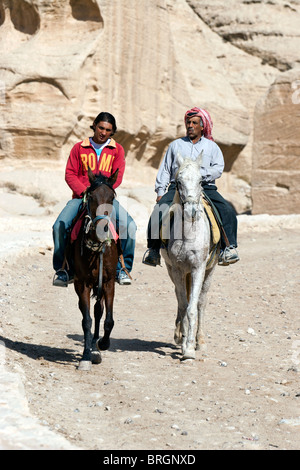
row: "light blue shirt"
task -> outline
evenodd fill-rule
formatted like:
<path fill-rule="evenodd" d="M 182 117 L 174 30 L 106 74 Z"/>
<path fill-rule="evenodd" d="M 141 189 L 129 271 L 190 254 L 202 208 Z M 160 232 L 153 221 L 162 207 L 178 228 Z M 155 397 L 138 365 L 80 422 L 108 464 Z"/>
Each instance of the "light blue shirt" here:
<path fill-rule="evenodd" d="M 109 139 L 103 144 L 98 144 L 90 137 L 89 139 L 91 144 L 93 147 L 97 155 L 97 160 L 99 161 L 100 156 L 102 151 L 105 146 L 109 145 L 111 139 Z"/>
<path fill-rule="evenodd" d="M 155 189 L 157 196 L 162 196 L 166 191 L 170 183 L 175 181 L 175 176 L 178 170 L 177 162 L 176 161 L 177 153 L 180 153 L 182 157 L 190 157 L 195 161 L 203 149 L 203 153 L 201 170 L 202 181 L 208 184 L 215 184 L 215 180 L 222 175 L 224 168 L 224 158 L 221 150 L 215 142 L 203 137 L 195 144 L 187 137 L 183 137 L 175 140 L 169 146 L 161 164 L 156 178 Z"/>

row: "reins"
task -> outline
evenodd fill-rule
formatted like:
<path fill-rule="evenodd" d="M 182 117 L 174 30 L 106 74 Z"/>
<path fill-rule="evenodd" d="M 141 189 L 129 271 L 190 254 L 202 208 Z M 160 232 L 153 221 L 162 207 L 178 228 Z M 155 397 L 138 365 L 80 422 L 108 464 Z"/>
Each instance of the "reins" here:
<path fill-rule="evenodd" d="M 97 294 L 96 296 L 97 300 L 100 300 L 102 295 L 103 277 L 103 257 L 107 243 L 112 241 L 109 236 L 104 240 L 95 242 L 89 238 L 83 237 L 82 241 L 84 242 L 86 247 L 91 251 L 95 253 L 99 253 L 99 268 L 98 279 Z M 106 220 L 108 229 L 109 231 L 109 225 L 111 222 L 111 218 L 107 215 L 99 215 L 95 217 L 92 216 L 90 208 L 90 196 L 93 191 L 97 189 L 97 187 L 103 184 L 107 186 L 115 193 L 114 189 L 111 186 L 104 182 L 102 182 L 93 188 L 93 186 L 90 187 L 85 201 L 86 209 L 87 213 L 86 218 L 85 228 L 84 231 L 87 236 L 91 229 L 96 231 L 97 223 L 102 220 Z"/>
<path fill-rule="evenodd" d="M 199 198 L 187 197 L 184 201 L 182 198 L 179 191 L 177 177 L 176 179 L 176 191 L 178 195 L 178 199 L 183 208 L 186 203 L 194 204 L 197 208 L 196 212 L 202 208 L 209 222 L 209 216 L 206 209 L 204 205 L 204 199 L 210 206 L 213 214 L 215 218 L 220 231 L 223 234 L 227 247 L 229 243 L 225 232 L 219 215 L 214 205 L 210 199 L 205 193 L 204 190 L 200 192 Z M 213 244 L 213 249 L 211 250 L 209 258 L 207 261 L 206 269 L 210 268 L 216 256 L 219 245 L 219 243 Z M 192 220 L 194 221 L 194 217 Z"/>
<path fill-rule="evenodd" d="M 184 208 L 185 204 L 191 204 L 195 206 L 197 208 L 193 210 L 195 211 L 195 213 L 199 211 L 199 208 L 201 211 L 202 206 L 201 202 L 201 198 L 202 192 L 200 192 L 199 196 L 197 199 L 192 197 L 193 196 L 188 196 L 184 201 L 183 198 L 181 196 L 179 189 L 178 180 L 176 176 L 175 186 L 176 184 L 176 193 L 177 191 L 179 201 L 182 207 Z M 193 222 L 194 222 L 194 217 L 192 218 Z"/>
<path fill-rule="evenodd" d="M 91 251 L 95 253 L 99 253 L 99 270 L 98 281 L 97 294 L 96 296 L 97 300 L 100 300 L 102 295 L 103 277 L 103 255 L 104 255 L 106 246 L 111 243 L 112 239 L 108 235 L 106 239 L 102 241 L 94 241 L 89 238 L 85 237 L 82 238 L 82 242 L 84 242 L 86 247 Z M 88 191 L 85 197 L 84 202 L 86 209 L 87 213 L 85 217 L 86 219 L 84 231 L 86 236 L 92 230 L 96 231 L 96 228 L 99 221 L 103 220 L 107 220 L 107 232 L 110 228 L 110 224 L 112 224 L 111 218 L 107 215 L 99 215 L 95 217 L 92 216 L 90 208 L 90 196 L 93 191 L 99 186 L 103 184 L 107 186 L 116 194 L 114 189 L 110 185 L 105 182 L 101 182 L 94 186 L 96 187 L 91 186 Z M 119 255 L 122 268 L 126 273 L 132 280 L 130 273 L 126 269 L 123 255 L 122 253 Z"/>

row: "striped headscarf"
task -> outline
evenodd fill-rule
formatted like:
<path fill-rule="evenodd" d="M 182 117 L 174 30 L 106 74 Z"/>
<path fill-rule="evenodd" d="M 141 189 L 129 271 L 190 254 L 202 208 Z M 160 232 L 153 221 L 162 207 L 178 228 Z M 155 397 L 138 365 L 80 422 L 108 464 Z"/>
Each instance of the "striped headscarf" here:
<path fill-rule="evenodd" d="M 210 114 L 205 110 L 197 107 L 194 107 L 186 112 L 184 120 L 186 125 L 187 118 L 192 117 L 192 116 L 201 117 L 203 124 L 203 133 L 204 137 L 210 140 L 214 140 L 212 136 L 212 132 L 213 124 Z"/>

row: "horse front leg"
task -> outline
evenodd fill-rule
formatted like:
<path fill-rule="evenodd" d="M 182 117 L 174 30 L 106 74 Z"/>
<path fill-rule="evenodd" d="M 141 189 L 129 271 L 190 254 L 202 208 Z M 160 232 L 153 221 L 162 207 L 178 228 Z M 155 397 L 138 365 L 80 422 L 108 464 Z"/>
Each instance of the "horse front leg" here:
<path fill-rule="evenodd" d="M 92 363 L 95 364 L 100 364 L 102 361 L 101 354 L 98 348 L 97 347 L 97 342 L 99 339 L 99 335 L 100 321 L 102 317 L 103 313 L 103 299 L 99 300 L 97 300 L 94 307 L 94 315 L 95 323 L 94 334 L 92 342 Z"/>
<path fill-rule="evenodd" d="M 202 350 L 204 353 L 206 349 L 205 335 L 204 332 L 204 318 L 207 301 L 207 295 L 211 284 L 212 276 L 214 269 L 213 267 L 212 269 L 206 272 L 205 277 L 200 295 L 198 303 L 198 324 L 196 336 L 196 350 Z"/>
<path fill-rule="evenodd" d="M 182 345 L 183 342 L 186 337 L 184 329 L 184 320 L 186 313 L 187 305 L 187 301 L 184 289 L 183 290 L 182 285 L 175 287 L 175 291 L 177 300 L 177 316 L 175 322 L 174 340 L 177 345 Z"/>
<path fill-rule="evenodd" d="M 186 338 L 184 327 L 184 319 L 186 314 L 187 304 L 188 306 L 187 296 L 184 283 L 184 274 L 180 270 L 176 270 L 171 267 L 167 265 L 168 269 L 169 275 L 175 287 L 175 291 L 177 302 L 177 316 L 175 322 L 174 340 L 177 345 L 182 345 Z"/>
<path fill-rule="evenodd" d="M 75 289 L 79 298 L 79 308 L 82 314 L 82 327 L 84 335 L 84 348 L 82 357 L 79 363 L 78 370 L 90 370 L 92 362 L 91 361 L 92 334 L 91 332 L 92 320 L 90 314 L 90 289 L 87 287 L 79 284 L 75 282 Z"/>
<path fill-rule="evenodd" d="M 197 322 L 198 318 L 198 303 L 203 283 L 205 272 L 205 267 L 204 269 L 200 269 L 191 273 L 191 285 L 190 296 L 187 309 L 186 319 L 187 337 L 186 342 L 182 351 L 183 355 L 183 359 L 195 359 L 195 353 L 196 347 L 195 343 Z"/>
<path fill-rule="evenodd" d="M 109 349 L 110 345 L 110 335 L 112 330 L 114 326 L 113 313 L 113 307 L 115 287 L 115 279 L 110 280 L 104 287 L 104 293 L 105 305 L 106 315 L 104 323 L 104 335 L 102 339 L 97 341 L 97 346 L 100 351 Z"/>

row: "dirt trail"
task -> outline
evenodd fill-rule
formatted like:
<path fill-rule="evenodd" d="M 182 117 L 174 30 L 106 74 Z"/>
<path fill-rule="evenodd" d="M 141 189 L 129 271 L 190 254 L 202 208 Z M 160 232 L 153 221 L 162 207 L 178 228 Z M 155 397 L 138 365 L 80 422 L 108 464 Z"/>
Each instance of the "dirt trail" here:
<path fill-rule="evenodd" d="M 299 407 L 300 393 L 299 370 L 300 366 L 299 275 L 299 232 L 295 230 L 278 230 L 264 233 L 241 234 L 239 250 L 241 261 L 232 267 L 217 267 L 209 299 L 206 316 L 207 352 L 203 358 L 198 352 L 195 362 L 180 363 L 179 352 L 173 341 L 176 304 L 173 289 L 165 268 L 150 268 L 141 263 L 144 248 L 138 245 L 132 286 L 117 286 L 115 305 L 115 323 L 110 350 L 102 354 L 102 365 L 92 367 L 92 372 L 80 372 L 76 368 L 82 349 L 81 317 L 73 287 L 62 289 L 52 287 L 51 251 L 35 252 L 33 256 L 20 257 L 13 263 L 6 263 L 0 274 L 1 295 L 0 340 L 6 344 L 6 368 L 21 375 L 32 415 L 38 417 L 43 425 L 66 438 L 70 443 L 83 449 L 154 450 L 239 449 L 299 449 L 300 412 Z"/>

